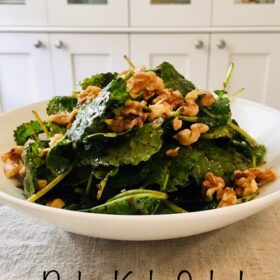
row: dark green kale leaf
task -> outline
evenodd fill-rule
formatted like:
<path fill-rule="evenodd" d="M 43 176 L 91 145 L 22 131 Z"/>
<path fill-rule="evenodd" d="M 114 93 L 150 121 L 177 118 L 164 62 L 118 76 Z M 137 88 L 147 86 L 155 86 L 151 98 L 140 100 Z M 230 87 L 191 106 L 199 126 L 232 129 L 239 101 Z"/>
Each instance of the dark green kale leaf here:
<path fill-rule="evenodd" d="M 74 154 L 72 142 L 66 139 L 63 139 L 55 144 L 50 150 L 47 155 L 46 160 L 46 166 L 55 177 L 66 171 L 69 167 L 73 161 L 74 157 Z"/>
<path fill-rule="evenodd" d="M 222 146 L 218 144 L 213 141 L 207 140 L 201 140 L 194 144 L 189 156 L 195 161 L 195 165 L 192 171 L 192 175 L 195 179 L 198 185 L 201 185 L 205 175 L 208 172 L 212 172 L 216 175 L 224 178 L 227 184 L 231 185 L 231 178 L 235 169 L 244 170 L 252 167 L 252 163 L 251 159 L 246 158 L 244 155 L 238 152 L 228 144 L 229 145 Z"/>
<path fill-rule="evenodd" d="M 73 97 L 67 96 L 54 96 L 48 103 L 47 108 L 46 110 L 48 115 L 56 114 L 66 112 L 72 112 L 75 107 L 76 107 L 77 103 L 77 99 Z"/>
<path fill-rule="evenodd" d="M 24 145 L 28 139 L 32 139 L 35 140 L 37 139 L 39 134 L 43 132 L 42 131 L 40 124 L 37 122 L 39 121 L 29 121 L 31 122 L 21 124 L 21 125 L 17 127 L 14 131 L 14 139 L 17 145 Z"/>
<path fill-rule="evenodd" d="M 159 192 L 150 190 L 138 189 L 137 190 L 133 190 L 122 193 L 112 198 L 104 204 L 100 205 L 88 210 L 89 212 L 96 213 L 112 214 L 127 215 L 150 215 L 155 214 L 162 201 L 167 200 L 167 194 Z"/>
<path fill-rule="evenodd" d="M 71 128 L 67 132 L 67 136 L 70 140 L 75 141 L 80 141 L 88 135 L 106 131 L 107 128 L 104 122 L 105 119 L 111 117 L 113 113 L 112 111 L 114 108 L 122 106 L 129 97 L 129 95 L 126 91 L 126 84 L 123 79 L 119 78 L 120 79 L 114 80 L 103 89 L 96 99 L 92 101 L 86 106 L 80 110 Z"/>
<path fill-rule="evenodd" d="M 125 135 L 118 137 L 113 141 L 111 141 L 109 146 L 104 150 L 102 155 L 96 158 L 91 158 L 92 165 L 96 166 L 100 165 L 109 166 L 118 166 L 131 164 L 132 165 L 138 165 L 141 161 L 146 161 L 154 154 L 158 152 L 161 147 L 162 143 L 162 135 L 163 131 L 161 127 L 162 122 L 161 118 L 154 121 L 154 122 L 145 124 L 143 127 L 140 127 Z"/>
<path fill-rule="evenodd" d="M 183 187 L 184 188 L 190 185 L 194 178 L 198 187 L 200 187 L 206 173 L 211 172 L 226 179 L 227 183 L 230 183 L 231 177 L 235 169 L 243 170 L 252 166 L 252 161 L 248 159 L 242 154 L 238 152 L 233 148 L 229 144 L 225 146 L 221 146 L 212 140 L 200 140 L 191 147 L 185 147 L 181 146 L 178 155 L 173 158 L 165 155 L 166 148 L 165 147 L 148 161 L 146 167 L 149 171 L 148 174 L 141 184 L 150 188 L 154 185 L 158 185 L 163 192 L 173 192 Z"/>
<path fill-rule="evenodd" d="M 206 108 L 204 107 L 200 109 L 199 118 L 200 121 L 208 125 L 210 129 L 209 133 L 210 132 L 213 132 L 217 127 L 221 127 L 227 125 L 228 122 L 231 118 L 230 99 L 225 96 L 220 96 L 212 106 Z"/>
<path fill-rule="evenodd" d="M 27 198 L 34 194 L 36 190 L 37 186 L 37 181 L 39 178 L 40 169 L 45 163 L 45 162 L 44 158 L 40 157 L 39 153 L 39 149 L 44 147 L 44 146 L 43 142 L 37 141 L 35 142 L 27 143 L 24 149 L 24 151 L 22 155 L 23 160 L 26 170 L 26 175 L 23 182 L 24 190 L 24 194 Z"/>
<path fill-rule="evenodd" d="M 36 140 L 38 139 L 38 135 L 44 132 L 41 127 L 38 121 L 36 120 L 37 121 L 32 121 L 25 123 L 24 123 L 17 127 L 14 131 L 14 139 L 17 145 L 24 145 L 28 139 Z M 64 127 L 51 122 L 44 122 L 49 131 L 51 136 L 55 134 L 60 133 L 64 134 L 66 129 Z"/>
<path fill-rule="evenodd" d="M 88 86 L 96 86 L 102 88 L 106 87 L 111 81 L 117 78 L 117 73 L 107 72 L 109 73 L 102 73 L 94 75 L 89 78 L 84 79 L 81 83 L 80 81 L 80 85 L 84 91 Z"/>
<path fill-rule="evenodd" d="M 168 148 L 164 147 L 161 151 L 152 157 L 149 161 L 147 165 L 149 172 L 142 184 L 148 186 L 155 184 L 159 186 L 161 191 L 166 192 L 171 192 L 176 191 L 178 187 L 184 187 L 188 185 L 191 172 L 195 164 L 194 158 L 189 158 L 189 148 L 181 147 L 176 157 L 168 157 L 165 153 Z"/>
<path fill-rule="evenodd" d="M 154 71 L 157 75 L 163 79 L 166 88 L 170 88 L 174 90 L 179 90 L 184 97 L 188 92 L 189 92 L 195 89 L 195 87 L 193 83 L 188 80 L 175 69 L 174 66 L 167 62 L 164 62 L 158 66 L 154 69 L 151 71 Z"/>
<path fill-rule="evenodd" d="M 266 149 L 264 145 L 260 145 L 252 147 L 250 144 L 242 139 L 238 138 L 237 138 L 233 140 L 232 143 L 236 150 L 243 154 L 247 158 L 252 159 L 253 163 L 254 166 L 258 166 L 264 164 L 264 158 L 266 153 Z"/>

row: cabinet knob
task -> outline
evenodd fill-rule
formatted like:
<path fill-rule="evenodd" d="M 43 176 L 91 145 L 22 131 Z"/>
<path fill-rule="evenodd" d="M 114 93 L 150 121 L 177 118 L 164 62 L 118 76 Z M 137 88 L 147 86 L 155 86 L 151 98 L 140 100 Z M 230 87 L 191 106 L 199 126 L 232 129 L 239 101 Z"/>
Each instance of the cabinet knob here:
<path fill-rule="evenodd" d="M 36 48 L 40 48 L 42 46 L 42 42 L 40 40 L 36 40 L 33 44 L 34 47 Z"/>
<path fill-rule="evenodd" d="M 194 45 L 196 49 L 202 49 L 204 46 L 204 44 L 202 40 L 197 40 Z"/>
<path fill-rule="evenodd" d="M 219 40 L 217 43 L 217 47 L 220 49 L 224 49 L 226 46 L 226 42 L 223 40 Z"/>
<path fill-rule="evenodd" d="M 58 40 L 54 42 L 54 46 L 58 49 L 61 49 L 63 46 L 63 42 L 60 40 Z"/>

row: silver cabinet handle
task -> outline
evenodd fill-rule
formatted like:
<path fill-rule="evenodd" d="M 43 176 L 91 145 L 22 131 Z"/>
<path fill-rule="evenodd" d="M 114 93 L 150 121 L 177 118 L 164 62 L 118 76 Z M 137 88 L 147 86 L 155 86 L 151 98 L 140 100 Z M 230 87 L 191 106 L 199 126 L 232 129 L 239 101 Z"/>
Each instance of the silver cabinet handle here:
<path fill-rule="evenodd" d="M 223 40 L 219 40 L 217 43 L 217 47 L 220 49 L 224 49 L 226 46 L 226 42 Z"/>
<path fill-rule="evenodd" d="M 54 42 L 54 46 L 58 49 L 61 49 L 63 46 L 63 42 L 60 40 L 58 40 Z"/>
<path fill-rule="evenodd" d="M 204 44 L 202 40 L 197 40 L 194 45 L 196 49 L 202 49 L 204 46 Z"/>
<path fill-rule="evenodd" d="M 42 42 L 40 40 L 36 40 L 33 44 L 34 47 L 36 48 L 40 48 L 42 46 Z"/>

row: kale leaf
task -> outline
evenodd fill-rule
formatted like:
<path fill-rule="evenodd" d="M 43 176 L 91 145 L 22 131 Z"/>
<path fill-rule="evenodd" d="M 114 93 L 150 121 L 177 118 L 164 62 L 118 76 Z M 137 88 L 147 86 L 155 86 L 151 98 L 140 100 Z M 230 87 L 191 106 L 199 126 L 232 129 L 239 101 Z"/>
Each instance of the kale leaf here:
<path fill-rule="evenodd" d="M 31 122 L 24 123 L 17 127 L 14 131 L 14 139 L 17 145 L 24 145 L 27 140 L 30 139 L 36 140 L 38 138 L 38 134 L 42 133 L 43 132 L 40 125 L 38 121 L 29 121 Z"/>
<path fill-rule="evenodd" d="M 24 145 L 28 139 L 36 140 L 38 139 L 38 135 L 44 132 L 41 127 L 38 121 L 36 120 L 37 121 L 32 121 L 25 123 L 24 123 L 17 127 L 14 131 L 14 139 L 17 145 Z M 52 122 L 44 122 L 49 131 L 51 136 L 55 134 L 60 133 L 64 134 L 66 129 L 65 128 L 65 127 L 59 125 Z"/>
<path fill-rule="evenodd" d="M 26 175 L 23 182 L 24 190 L 24 196 L 29 197 L 35 193 L 37 186 L 37 182 L 39 170 L 45 163 L 45 161 L 39 154 L 39 149 L 43 147 L 43 142 L 36 141 L 36 142 L 29 143 L 25 146 L 24 151 L 22 155 L 23 160 L 26 170 Z"/>
<path fill-rule="evenodd" d="M 165 193 L 149 190 L 136 189 L 138 190 L 133 190 L 121 193 L 121 194 L 114 197 L 105 203 L 88 210 L 89 212 L 96 213 L 116 214 L 123 215 L 121 214 L 130 215 L 150 215 L 155 214 L 161 203 L 163 201 L 167 199 L 167 195 Z"/>
<path fill-rule="evenodd" d="M 107 72 L 109 73 L 102 73 L 94 75 L 89 78 L 84 79 L 81 83 L 80 81 L 80 85 L 84 91 L 88 86 L 96 86 L 102 88 L 106 87 L 111 81 L 117 78 L 117 73 Z"/>
<path fill-rule="evenodd" d="M 75 107 L 76 107 L 77 103 L 77 99 L 73 97 L 67 96 L 54 96 L 48 103 L 47 108 L 46 110 L 48 115 L 56 114 L 66 112 L 72 112 Z"/>
<path fill-rule="evenodd" d="M 67 136 L 70 140 L 75 141 L 80 141 L 88 135 L 106 131 L 106 125 L 104 122 L 105 119 L 111 117 L 113 113 L 112 111 L 114 108 L 122 106 L 125 102 L 128 99 L 129 95 L 126 91 L 126 84 L 123 79 L 119 78 L 120 79 L 114 80 L 103 89 L 96 99 L 92 101 L 86 106 L 80 110 L 71 128 L 67 132 Z"/>
<path fill-rule="evenodd" d="M 157 75 L 163 79 L 166 88 L 170 88 L 174 90 L 179 90 L 184 97 L 188 92 L 189 92 L 195 89 L 195 87 L 193 83 L 188 80 L 175 69 L 174 66 L 167 62 L 164 62 L 158 66 L 154 69 L 151 71 L 154 71 Z"/>
<path fill-rule="evenodd" d="M 200 109 L 199 118 L 200 121 L 208 125 L 210 129 L 210 132 L 213 132 L 217 127 L 221 127 L 227 125 L 228 122 L 231 118 L 230 99 L 226 96 L 220 96 L 212 106 L 205 108 L 205 107 Z"/>
<path fill-rule="evenodd" d="M 154 121 L 154 122 L 145 124 L 145 125 L 134 130 L 132 132 L 116 138 L 115 140 L 111 141 L 110 145 L 106 148 L 103 154 L 99 157 L 91 159 L 92 165 L 99 166 L 97 165 L 111 166 L 118 166 L 131 164 L 132 165 L 138 165 L 141 161 L 146 161 L 154 154 L 158 152 L 161 147 L 162 143 L 162 135 L 163 131 L 161 127 L 162 122 L 161 118 Z"/>
<path fill-rule="evenodd" d="M 73 161 L 74 157 L 73 152 L 73 147 L 72 142 L 66 139 L 63 139 L 55 144 L 50 150 L 47 155 L 46 160 L 46 166 L 55 177 L 66 171 L 69 167 Z"/>

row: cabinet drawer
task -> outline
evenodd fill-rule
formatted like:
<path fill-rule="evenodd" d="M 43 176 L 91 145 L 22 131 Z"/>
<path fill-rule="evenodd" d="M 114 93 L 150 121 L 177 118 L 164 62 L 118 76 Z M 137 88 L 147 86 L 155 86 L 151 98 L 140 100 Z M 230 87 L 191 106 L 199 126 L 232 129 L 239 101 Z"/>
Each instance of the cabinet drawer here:
<path fill-rule="evenodd" d="M 45 0 L 0 0 L 0 25 L 5 26 L 43 26 L 47 25 L 47 13 Z"/>
<path fill-rule="evenodd" d="M 156 26 L 158 27 L 163 26 L 167 27 L 186 26 L 207 26 L 210 24 L 211 14 L 211 0 L 130 0 L 131 14 L 131 26 Z"/>
<path fill-rule="evenodd" d="M 242 0 L 213 0 L 213 9 L 212 22 L 214 26 L 267 26 L 280 25 L 280 1 L 276 0 L 257 0 L 252 3 L 242 3 Z"/>
<path fill-rule="evenodd" d="M 118 26 L 128 26 L 128 0 L 47 0 L 48 9 L 49 23 L 52 26 L 109 26 L 113 27 Z"/>

